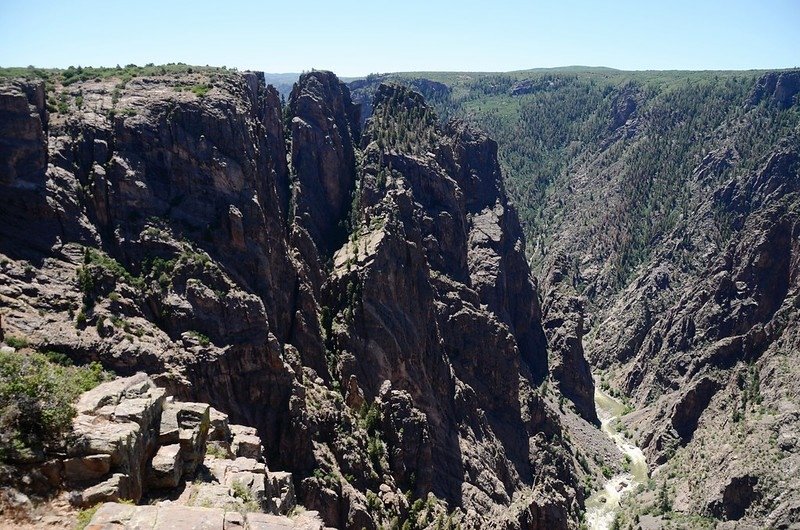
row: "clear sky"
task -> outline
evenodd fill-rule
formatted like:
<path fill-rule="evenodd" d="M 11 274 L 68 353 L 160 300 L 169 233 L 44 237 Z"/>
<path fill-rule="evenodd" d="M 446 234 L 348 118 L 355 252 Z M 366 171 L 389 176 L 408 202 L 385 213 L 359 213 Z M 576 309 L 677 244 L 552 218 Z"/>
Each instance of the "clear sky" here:
<path fill-rule="evenodd" d="M 174 62 L 256 69 L 272 72 L 297 72 L 313 68 L 330 69 L 345 77 L 377 72 L 428 70 L 500 71 L 571 65 L 606 66 L 623 69 L 725 69 L 780 68 L 800 66 L 800 0 L 649 0 L 456 1 L 426 0 L 367 1 L 339 0 L 225 1 L 78 0 L 68 1 L 0 0 L 0 66 L 65 67 L 71 65 L 98 66 Z"/>

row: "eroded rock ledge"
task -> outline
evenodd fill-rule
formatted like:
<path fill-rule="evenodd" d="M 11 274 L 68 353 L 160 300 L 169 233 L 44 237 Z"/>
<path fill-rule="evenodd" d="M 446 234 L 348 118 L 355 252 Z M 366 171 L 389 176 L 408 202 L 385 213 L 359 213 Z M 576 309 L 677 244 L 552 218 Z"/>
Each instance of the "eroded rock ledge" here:
<path fill-rule="evenodd" d="M 271 528 L 267 523 L 294 525 L 288 514 L 303 514 L 301 528 L 322 528 L 322 521 L 312 512 L 307 512 L 297 505 L 291 473 L 270 471 L 264 462 L 262 442 L 253 428 L 229 423 L 228 417 L 204 403 L 182 402 L 169 397 L 144 373 L 104 383 L 81 396 L 77 406 L 78 413 L 65 443 L 65 454 L 50 454 L 45 462 L 26 467 L 25 474 L 43 482 L 38 489 L 69 492 L 69 502 L 76 507 L 91 507 L 101 503 L 114 503 L 99 509 L 92 523 L 111 525 L 97 528 L 136 528 L 150 520 L 183 521 L 192 528 L 228 528 L 237 525 L 246 528 Z M 148 502 L 153 505 L 135 506 L 118 501 L 133 503 Z"/>

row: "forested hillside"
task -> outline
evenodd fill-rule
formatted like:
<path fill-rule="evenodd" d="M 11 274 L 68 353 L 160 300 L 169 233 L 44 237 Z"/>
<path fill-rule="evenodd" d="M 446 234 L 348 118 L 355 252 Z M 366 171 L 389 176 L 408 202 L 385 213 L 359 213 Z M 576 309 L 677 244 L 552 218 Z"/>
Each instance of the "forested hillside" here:
<path fill-rule="evenodd" d="M 373 76 L 372 81 L 391 79 L 410 84 L 436 105 L 443 118 L 463 117 L 478 124 L 496 139 L 509 193 L 516 202 L 528 240 L 529 254 L 537 264 L 544 256 L 568 211 L 580 223 L 591 223 L 591 208 L 596 204 L 608 205 L 597 178 L 618 182 L 627 195 L 603 223 L 605 234 L 595 233 L 600 252 L 615 254 L 615 277 L 608 278 L 614 286 L 621 286 L 633 269 L 647 257 L 649 242 L 675 227 L 691 203 L 691 192 L 679 175 L 688 175 L 717 142 L 731 141 L 744 164 L 743 169 L 752 169 L 762 155 L 797 125 L 797 108 L 785 113 L 781 105 L 747 105 L 761 72 L 623 72 L 610 69 L 577 67 L 496 74 L 466 73 L 428 73 Z M 569 189 L 568 179 L 577 172 L 585 175 L 585 190 Z M 574 196 L 570 201 L 563 200 L 564 191 Z M 362 85 L 354 83 L 356 98 Z"/>
<path fill-rule="evenodd" d="M 694 528 L 720 519 L 781 528 L 800 517 L 797 474 L 784 473 L 798 465 L 797 440 L 800 405 L 795 385 L 798 361 L 798 208 L 800 132 L 800 72 L 624 72 L 607 69 L 568 68 L 496 74 L 464 73 L 420 73 L 377 76 L 352 84 L 356 99 L 369 92 L 372 82 L 390 79 L 409 84 L 428 96 L 445 116 L 465 118 L 486 129 L 496 139 L 509 195 L 516 203 L 527 239 L 527 253 L 540 282 L 548 347 L 564 357 L 585 352 L 602 387 L 622 397 L 630 406 L 618 427 L 646 451 L 652 479 L 627 501 L 621 521 L 636 527 L 638 521 Z M 548 331 L 548 322 L 572 322 L 572 338 Z"/>

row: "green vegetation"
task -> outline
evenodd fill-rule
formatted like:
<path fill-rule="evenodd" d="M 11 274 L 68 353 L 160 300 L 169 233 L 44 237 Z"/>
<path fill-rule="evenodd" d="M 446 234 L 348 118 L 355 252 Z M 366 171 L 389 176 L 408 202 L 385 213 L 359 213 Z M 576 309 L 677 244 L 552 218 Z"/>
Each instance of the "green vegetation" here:
<path fill-rule="evenodd" d="M 191 87 L 190 90 L 196 95 L 201 98 L 206 96 L 213 86 L 208 84 L 198 84 Z"/>
<path fill-rule="evenodd" d="M 747 365 L 746 372 L 740 371 L 737 375 L 737 386 L 742 390 L 741 395 L 740 405 L 737 405 L 732 408 L 732 419 L 735 423 L 741 421 L 745 416 L 752 406 L 756 406 L 761 404 L 763 400 L 760 391 L 760 375 L 758 367 L 754 364 Z"/>
<path fill-rule="evenodd" d="M 192 330 L 187 333 L 197 340 L 200 345 L 204 347 L 208 346 L 212 343 L 209 337 L 197 331 Z"/>
<path fill-rule="evenodd" d="M 380 410 L 374 402 L 368 406 L 366 403 L 360 408 L 359 415 L 362 420 L 362 427 L 370 434 L 377 432 L 380 426 L 381 416 Z"/>
<path fill-rule="evenodd" d="M 69 428 L 76 413 L 73 404 L 80 394 L 111 377 L 97 362 L 84 366 L 73 366 L 65 355 L 52 352 L 43 353 L 24 351 L 0 354 L 0 460 L 23 460 L 31 458 L 42 451 L 47 444 L 57 440 Z"/>
<path fill-rule="evenodd" d="M 239 481 L 234 481 L 231 485 L 233 496 L 241 500 L 244 505 L 243 510 L 246 512 L 261 511 L 257 501 L 248 487 Z"/>
<path fill-rule="evenodd" d="M 665 478 L 658 492 L 657 507 L 661 514 L 666 514 L 672 510 L 672 504 L 670 498 L 667 483 Z"/>
<path fill-rule="evenodd" d="M 143 287 L 144 283 L 142 278 L 132 274 L 121 264 L 117 260 L 98 250 L 87 247 L 84 251 L 84 267 L 79 268 L 77 273 L 79 285 L 84 293 L 90 292 L 94 285 L 96 278 L 92 272 L 92 266 L 97 267 L 118 281 L 122 281 L 134 287 L 139 288 Z"/>
<path fill-rule="evenodd" d="M 148 274 L 151 277 L 157 280 L 161 288 L 165 290 L 169 287 L 172 282 L 172 277 L 177 261 L 176 259 L 167 260 L 160 257 L 158 257 L 145 261 L 143 268 Z"/>
<path fill-rule="evenodd" d="M 206 454 L 218 458 L 223 459 L 228 457 L 228 452 L 219 445 L 215 443 L 210 443 L 207 447 Z"/>
<path fill-rule="evenodd" d="M 436 530 L 454 530 L 461 527 L 459 524 L 454 523 L 453 514 L 448 514 L 443 510 L 439 500 L 435 495 L 430 494 L 425 498 L 420 498 L 411 503 L 407 519 L 400 524 L 399 520 L 396 525 L 392 525 L 393 528 L 398 527 L 404 530 L 420 530 L 426 528 L 433 528 Z"/>
<path fill-rule="evenodd" d="M 5 342 L 7 345 L 17 349 L 20 349 L 28 346 L 28 341 L 24 337 L 6 336 L 5 338 Z"/>
<path fill-rule="evenodd" d="M 734 172 L 756 168 L 780 139 L 795 132 L 800 122 L 800 107 L 781 110 L 764 103 L 751 108 L 744 104 L 761 72 L 626 72 L 603 68 L 561 68 L 502 73 L 405 73 L 371 77 L 374 82 L 391 80 L 415 85 L 443 118 L 461 117 L 485 129 L 498 143 L 498 156 L 505 175 L 507 190 L 519 211 L 534 266 L 540 264 L 564 221 L 580 229 L 595 255 L 611 260 L 609 283 L 614 288 L 624 286 L 638 266 L 648 259 L 654 242 L 681 227 L 703 193 L 694 188 L 689 177 L 708 152 L 732 147 L 740 162 L 738 167 L 721 166 L 708 182 L 710 186 L 732 176 Z M 730 218 L 723 209 L 718 213 L 716 230 L 722 242 L 731 235 Z M 682 267 L 690 265 L 679 247 L 674 258 Z M 448 93 L 420 78 L 443 83 L 451 89 Z M 394 146 L 402 135 L 382 139 Z M 579 187 L 573 184 L 576 173 L 582 176 Z"/>
<path fill-rule="evenodd" d="M 393 89 L 389 97 L 380 102 L 373 110 L 372 124 L 368 132 L 371 138 L 376 141 L 379 147 L 389 150 L 396 150 L 403 153 L 420 154 L 429 150 L 437 137 L 436 127 L 438 120 L 435 112 L 422 101 L 416 93 L 402 86 L 396 85 Z M 385 181 L 385 174 L 378 173 L 378 184 L 381 189 Z"/>
<path fill-rule="evenodd" d="M 99 503 L 89 508 L 83 509 L 78 512 L 77 517 L 76 525 L 75 530 L 84 530 L 88 525 L 102 504 L 103 503 Z"/>
<path fill-rule="evenodd" d="M 170 63 L 162 65 L 155 65 L 151 63 L 144 66 L 129 64 L 123 67 L 118 65 L 113 67 L 70 66 L 65 69 L 37 68 L 33 66 L 21 67 L 0 68 L 0 79 L 7 78 L 43 79 L 52 82 L 57 81 L 67 86 L 80 81 L 101 80 L 111 78 L 120 78 L 125 83 L 134 77 L 146 77 L 194 73 L 202 73 L 207 74 L 228 72 L 226 67 L 195 66 L 182 63 Z"/>

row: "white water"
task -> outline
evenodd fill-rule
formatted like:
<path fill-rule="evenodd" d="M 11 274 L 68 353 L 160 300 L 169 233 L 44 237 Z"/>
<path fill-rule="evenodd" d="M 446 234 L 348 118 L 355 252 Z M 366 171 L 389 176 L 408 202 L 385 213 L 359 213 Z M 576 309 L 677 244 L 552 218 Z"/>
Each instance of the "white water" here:
<path fill-rule="evenodd" d="M 586 501 L 588 526 L 592 530 L 608 530 L 613 522 L 623 496 L 633 490 L 638 485 L 647 481 L 648 475 L 648 468 L 643 452 L 620 433 L 616 432 L 613 428 L 614 421 L 622 415 L 625 408 L 622 403 L 596 387 L 595 392 L 595 401 L 597 413 L 601 421 L 601 428 L 614 442 L 622 453 L 630 458 L 630 472 L 619 474 L 612 477 L 606 482 L 603 489 L 596 492 Z"/>

